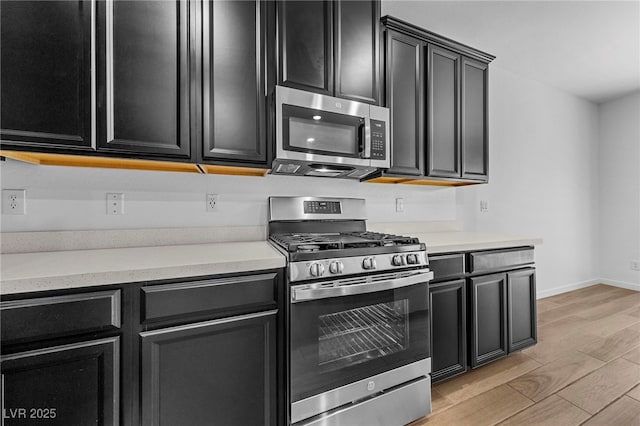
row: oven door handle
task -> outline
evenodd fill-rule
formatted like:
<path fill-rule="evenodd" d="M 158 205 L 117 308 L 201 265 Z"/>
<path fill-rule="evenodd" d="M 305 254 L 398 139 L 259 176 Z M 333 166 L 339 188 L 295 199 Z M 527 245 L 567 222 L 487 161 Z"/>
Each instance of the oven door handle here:
<path fill-rule="evenodd" d="M 296 303 L 334 297 L 338 297 L 369 293 L 400 288 L 422 283 L 427 282 L 433 279 L 433 272 L 426 270 L 415 273 L 409 276 L 388 280 L 376 282 L 368 282 L 360 284 L 355 284 L 330 287 L 314 287 L 300 286 L 304 288 L 292 287 L 291 298 L 291 303 Z"/>

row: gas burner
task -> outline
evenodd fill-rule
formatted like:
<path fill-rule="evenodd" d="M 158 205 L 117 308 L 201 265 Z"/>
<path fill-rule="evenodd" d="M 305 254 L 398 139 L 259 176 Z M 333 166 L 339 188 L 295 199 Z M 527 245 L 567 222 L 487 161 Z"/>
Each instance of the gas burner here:
<path fill-rule="evenodd" d="M 314 244 L 308 244 L 306 245 L 301 245 L 297 246 L 297 251 L 302 252 L 316 252 L 320 250 L 320 245 Z"/>

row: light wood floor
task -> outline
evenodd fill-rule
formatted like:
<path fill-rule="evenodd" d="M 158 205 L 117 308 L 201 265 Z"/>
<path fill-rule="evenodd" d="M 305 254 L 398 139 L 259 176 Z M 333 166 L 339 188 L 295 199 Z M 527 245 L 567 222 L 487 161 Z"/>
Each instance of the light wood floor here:
<path fill-rule="evenodd" d="M 432 414 L 415 422 L 410 426 L 435 425 L 546 425 L 551 426 L 590 425 L 621 425 L 640 426 L 640 292 L 603 285 L 597 285 L 544 299 L 538 300 L 538 344 L 523 351 L 433 386 L 432 391 Z"/>

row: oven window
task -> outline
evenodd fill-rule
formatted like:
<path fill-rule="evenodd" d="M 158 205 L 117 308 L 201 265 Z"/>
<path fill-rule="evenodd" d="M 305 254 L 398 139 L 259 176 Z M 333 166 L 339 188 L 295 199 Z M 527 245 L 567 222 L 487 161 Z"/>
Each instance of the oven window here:
<path fill-rule="evenodd" d="M 408 332 L 409 318 L 408 299 L 394 301 L 356 308 L 340 312 L 323 315 L 319 317 L 319 331 L 318 358 L 319 364 L 326 371 L 334 370 L 393 354 L 407 349 L 409 342 Z"/>

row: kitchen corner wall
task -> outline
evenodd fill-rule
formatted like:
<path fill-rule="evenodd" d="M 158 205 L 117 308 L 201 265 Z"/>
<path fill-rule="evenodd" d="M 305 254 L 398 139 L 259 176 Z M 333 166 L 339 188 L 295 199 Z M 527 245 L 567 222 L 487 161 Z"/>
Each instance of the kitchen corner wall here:
<path fill-rule="evenodd" d="M 630 264 L 632 260 L 640 261 L 640 90 L 630 95 L 600 105 L 599 137 L 600 141 L 599 153 L 600 179 L 599 191 L 600 211 L 599 260 L 601 275 L 603 281 L 640 290 L 640 271 L 631 271 Z"/>
<path fill-rule="evenodd" d="M 489 185 L 458 188 L 458 214 L 466 229 L 544 238 L 544 243 L 536 248 L 537 284 L 538 296 L 542 297 L 592 284 L 600 277 L 597 240 L 599 219 L 598 188 L 598 108 L 595 104 L 512 73 L 492 64 L 490 75 L 490 106 L 489 110 L 490 130 L 490 168 Z M 489 212 L 480 213 L 480 200 L 488 200 Z"/>
<path fill-rule="evenodd" d="M 321 178 L 272 176 L 258 177 L 229 176 L 147 171 L 101 169 L 48 166 L 39 166 L 8 160 L 0 164 L 1 185 L 3 189 L 27 189 L 27 214 L 23 216 L 2 215 L 0 226 L 1 232 L 59 230 L 119 229 L 183 227 L 199 227 L 264 225 L 267 221 L 267 197 L 292 195 L 357 197 L 366 199 L 368 219 L 373 222 L 405 222 L 451 220 L 456 220 L 456 189 L 405 185 L 372 184 Z M 106 215 L 106 196 L 107 192 L 123 192 L 125 201 L 125 215 Z M 206 193 L 220 195 L 216 212 L 206 212 Z M 404 212 L 395 212 L 396 198 L 404 198 Z"/>

